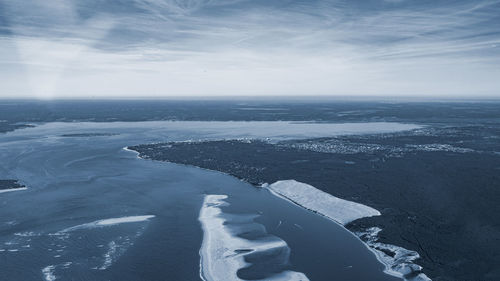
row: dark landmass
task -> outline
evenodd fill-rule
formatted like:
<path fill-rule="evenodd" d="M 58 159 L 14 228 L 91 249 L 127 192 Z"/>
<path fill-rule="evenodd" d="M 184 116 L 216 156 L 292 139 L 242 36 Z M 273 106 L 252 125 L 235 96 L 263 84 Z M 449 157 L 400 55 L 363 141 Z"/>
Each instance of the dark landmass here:
<path fill-rule="evenodd" d="M 18 180 L 13 180 L 9 179 L 7 180 L 0 180 L 0 190 L 12 189 L 21 188 L 27 187 L 18 182 Z"/>
<path fill-rule="evenodd" d="M 94 137 L 107 136 L 111 136 L 120 135 L 116 133 L 75 133 L 73 134 L 64 134 L 60 136 L 63 137 Z"/>
<path fill-rule="evenodd" d="M 128 148 L 138 151 L 143 158 L 191 165 L 227 173 L 256 185 L 287 179 L 292 179 L 310 184 L 335 196 L 372 206 L 382 212 L 382 216 L 365 218 L 353 222 L 346 227 L 355 232 L 374 226 L 382 228 L 379 241 L 419 252 L 422 258 L 415 262 L 424 267 L 424 273 L 434 280 L 500 280 L 500 195 L 500 125 L 482 126 L 467 125 L 459 127 L 436 126 L 404 133 L 356 136 L 280 142 L 276 144 L 259 141 L 227 140 L 223 141 L 170 143 L 133 146 Z"/>

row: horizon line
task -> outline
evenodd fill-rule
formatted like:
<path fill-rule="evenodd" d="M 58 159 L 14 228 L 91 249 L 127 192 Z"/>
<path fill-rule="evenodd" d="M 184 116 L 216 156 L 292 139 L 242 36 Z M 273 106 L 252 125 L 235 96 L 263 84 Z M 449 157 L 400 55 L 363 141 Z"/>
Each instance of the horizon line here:
<path fill-rule="evenodd" d="M 378 96 L 368 95 L 364 96 L 334 95 L 271 95 L 267 96 L 259 95 L 228 95 L 194 96 L 182 96 L 177 96 L 94 96 L 86 97 L 82 96 L 72 97 L 51 97 L 53 98 L 31 96 L 21 97 L 0 97 L 0 101 L 132 101 L 136 100 L 151 101 L 236 101 L 248 101 L 252 100 L 259 101 L 326 101 L 371 101 L 414 102 L 476 102 L 500 101 L 500 96 L 434 96 L 430 95 L 426 96 L 405 96 L 383 95 Z"/>

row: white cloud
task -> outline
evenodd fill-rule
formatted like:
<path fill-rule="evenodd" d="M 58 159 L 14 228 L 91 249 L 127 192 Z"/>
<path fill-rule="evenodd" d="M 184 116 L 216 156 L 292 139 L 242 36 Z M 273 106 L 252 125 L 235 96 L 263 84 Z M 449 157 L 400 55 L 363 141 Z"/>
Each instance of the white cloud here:
<path fill-rule="evenodd" d="M 135 7 L 147 12 L 102 13 L 98 12 L 82 17 L 78 9 L 91 2 L 59 1 L 47 4 L 41 1 L 18 2 L 3 0 L 10 14 L 9 23 L 13 35 L 5 35 L 0 41 L 0 79 L 3 86 L 0 95 L 35 95 L 41 97 L 99 96 L 226 95 L 240 94 L 249 95 L 305 95 L 310 94 L 363 95 L 499 95 L 498 70 L 500 37 L 490 21 L 498 21 L 499 1 L 486 1 L 479 3 L 462 2 L 454 6 L 413 8 L 405 2 L 396 4 L 397 9 L 356 10 L 346 2 L 319 1 L 312 4 L 282 6 L 268 5 L 239 6 L 249 2 L 231 0 L 221 1 L 135 0 Z M 23 81 L 23 87 L 12 81 Z M 213 13 L 222 10 L 226 13 Z"/>

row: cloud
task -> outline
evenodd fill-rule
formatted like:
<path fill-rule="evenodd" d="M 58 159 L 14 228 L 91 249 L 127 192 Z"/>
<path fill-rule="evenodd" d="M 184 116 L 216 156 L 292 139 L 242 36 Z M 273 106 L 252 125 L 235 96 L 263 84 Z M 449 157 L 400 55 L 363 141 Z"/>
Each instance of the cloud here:
<path fill-rule="evenodd" d="M 31 81 L 32 88 L 23 90 L 23 94 L 45 96 L 84 95 L 91 92 L 100 95 L 143 95 L 318 94 L 383 94 L 417 95 L 422 94 L 499 95 L 498 68 L 500 57 L 500 32 L 496 27 L 500 22 L 500 1 L 458 1 L 446 3 L 402 1 L 394 4 L 382 0 L 372 5 L 350 1 L 255 1 L 233 0 L 135 0 L 127 3 L 120 1 L 72 0 L 47 2 L 35 0 L 20 1 L 1 0 L 6 13 L 0 13 L 11 32 L 0 39 L 0 73 L 8 73 L 14 64 L 18 70 L 7 75 Z M 21 91 L 10 83 L 2 91 L 13 96 Z M 7 60 L 8 52 L 16 56 Z"/>

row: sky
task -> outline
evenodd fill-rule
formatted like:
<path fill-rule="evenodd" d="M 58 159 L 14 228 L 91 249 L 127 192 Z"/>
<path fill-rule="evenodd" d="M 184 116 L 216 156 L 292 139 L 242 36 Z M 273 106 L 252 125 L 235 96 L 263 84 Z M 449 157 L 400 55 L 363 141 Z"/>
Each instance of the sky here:
<path fill-rule="evenodd" d="M 471 1 L 409 0 L 300 0 L 0 0 L 0 98 L 42 98 L 160 97 L 205 96 L 330 96 L 492 97 L 500 99 L 500 0 Z"/>

